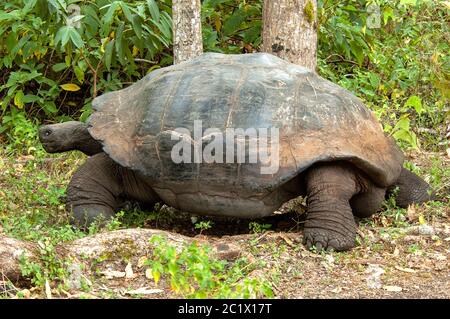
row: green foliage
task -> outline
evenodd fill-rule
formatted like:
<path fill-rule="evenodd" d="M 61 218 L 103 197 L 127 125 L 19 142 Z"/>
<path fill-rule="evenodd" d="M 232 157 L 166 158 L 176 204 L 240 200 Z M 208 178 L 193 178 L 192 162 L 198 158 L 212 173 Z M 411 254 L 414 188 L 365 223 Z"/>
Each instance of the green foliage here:
<path fill-rule="evenodd" d="M 0 224 L 3 232 L 12 237 L 28 240 L 37 241 L 43 238 L 53 238 L 52 243 L 80 238 L 84 236 L 82 232 L 74 229 L 69 225 L 67 215 L 63 212 L 64 206 L 62 202 L 65 192 L 65 186 L 70 175 L 63 174 L 64 167 L 58 166 L 57 161 L 52 171 L 45 170 L 46 165 L 45 161 L 32 158 L 14 159 L 6 159 L 4 151 L 0 151 Z M 75 166 L 80 165 L 73 157 L 67 160 Z"/>
<path fill-rule="evenodd" d="M 200 230 L 200 234 L 204 231 L 212 228 L 214 223 L 213 222 L 208 220 L 209 221 L 202 221 L 195 223 L 195 229 L 199 229 Z"/>
<path fill-rule="evenodd" d="M 95 1 L 63 0 L 54 1 L 38 0 L 16 0 L 0 3 L 0 65 L 3 75 L 0 81 L 0 94 L 1 98 L 0 111 L 1 118 L 0 133 L 6 133 L 16 149 L 27 150 L 28 144 L 23 141 L 34 141 L 36 137 L 35 125 L 43 119 L 64 120 L 74 116 L 84 119 L 89 115 L 92 97 L 105 92 L 121 88 L 125 82 L 134 82 L 156 67 L 170 64 L 172 60 L 170 49 L 172 39 L 170 1 L 121 1 L 99 0 Z"/>
<path fill-rule="evenodd" d="M 200 246 L 197 242 L 184 246 L 180 249 L 170 244 L 162 236 L 153 236 L 150 242 L 152 247 L 153 255 L 148 259 L 146 263 L 149 267 L 147 271 L 148 277 L 152 277 L 157 286 L 161 279 L 165 278 L 169 281 L 172 291 L 184 298 L 242 298 L 273 297 L 273 293 L 269 283 L 262 280 L 245 278 L 246 274 L 251 270 L 245 260 L 240 260 L 228 266 L 227 262 L 218 260 L 211 256 L 211 249 L 207 246 Z"/>
<path fill-rule="evenodd" d="M 249 225 L 249 230 L 254 233 L 256 234 L 264 232 L 270 229 L 273 226 L 270 224 L 262 224 L 255 222 L 250 222 Z"/>
<path fill-rule="evenodd" d="M 26 278 L 30 278 L 32 283 L 37 286 L 44 287 L 46 283 L 56 281 L 62 284 L 67 274 L 65 262 L 57 256 L 54 246 L 48 238 L 46 240 L 38 242 L 39 250 L 39 260 L 35 261 L 29 260 L 24 254 L 20 258 L 20 267 L 22 275 Z"/>
<path fill-rule="evenodd" d="M 450 48 L 446 36 L 448 32 L 448 6 L 443 2 L 427 1 L 399 1 L 387 0 L 375 1 L 379 9 L 379 27 L 368 27 L 375 23 L 368 20 L 377 18 L 378 12 L 369 6 L 373 1 L 356 0 L 338 1 L 323 0 L 318 2 L 319 20 L 319 70 L 322 75 L 334 82 L 348 89 L 361 98 L 376 114 L 382 121 L 385 131 L 393 136 L 402 147 L 418 148 L 419 146 L 436 151 L 439 143 L 444 139 L 445 107 L 448 103 L 450 65 L 448 55 Z M 436 129 L 437 134 L 419 134 L 417 127 Z"/>
<path fill-rule="evenodd" d="M 205 51 L 211 51 L 225 53 L 241 53 L 250 52 L 259 47 L 261 40 L 261 23 L 262 1 L 260 0 L 241 1 L 237 0 L 205 0 L 202 4 L 203 38 Z"/>

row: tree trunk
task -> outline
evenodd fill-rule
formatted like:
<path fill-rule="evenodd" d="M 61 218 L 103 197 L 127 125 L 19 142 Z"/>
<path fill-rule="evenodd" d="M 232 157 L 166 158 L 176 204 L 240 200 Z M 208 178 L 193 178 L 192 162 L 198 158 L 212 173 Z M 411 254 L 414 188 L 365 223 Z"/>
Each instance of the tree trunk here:
<path fill-rule="evenodd" d="M 173 4 L 172 8 L 173 14 L 173 33 L 174 55 L 174 64 L 176 64 L 193 58 L 203 53 L 202 33 L 201 22 L 201 4 L 200 0 L 173 0 Z"/>
<path fill-rule="evenodd" d="M 315 71 L 316 67 L 317 37 L 317 7 L 316 0 L 264 0 L 263 14 L 262 51 L 271 53 L 285 60 L 308 68 Z"/>

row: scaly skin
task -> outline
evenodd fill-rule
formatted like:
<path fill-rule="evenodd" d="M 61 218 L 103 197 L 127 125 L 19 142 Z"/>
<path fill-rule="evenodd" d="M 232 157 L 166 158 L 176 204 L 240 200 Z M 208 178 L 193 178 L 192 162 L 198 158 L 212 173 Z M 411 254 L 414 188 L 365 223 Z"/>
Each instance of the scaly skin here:
<path fill-rule="evenodd" d="M 89 158 L 74 174 L 67 188 L 67 200 L 66 209 L 72 213 L 72 223 L 82 228 L 86 228 L 95 221 L 99 222 L 103 224 L 112 217 L 123 205 L 125 201 L 129 200 L 138 202 L 143 207 L 152 207 L 159 199 L 154 191 L 142 181 L 136 175 L 133 171 L 123 168 L 110 159 L 105 153 L 99 153 Z"/>
<path fill-rule="evenodd" d="M 352 196 L 360 192 L 364 188 L 360 183 L 362 178 L 357 178 L 354 170 L 351 166 L 340 163 L 331 163 L 327 164 L 321 164 L 311 168 L 308 172 L 306 177 L 308 201 L 307 206 L 307 218 L 304 231 L 304 243 L 309 248 L 315 246 L 318 251 L 325 250 L 334 250 L 339 251 L 351 249 L 355 245 L 356 231 L 356 226 L 349 201 Z"/>

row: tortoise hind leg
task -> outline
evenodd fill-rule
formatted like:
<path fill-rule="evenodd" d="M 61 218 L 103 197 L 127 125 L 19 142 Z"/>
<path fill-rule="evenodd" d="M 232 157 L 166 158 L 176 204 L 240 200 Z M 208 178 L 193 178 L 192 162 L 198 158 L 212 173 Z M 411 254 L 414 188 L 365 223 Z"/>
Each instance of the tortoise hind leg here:
<path fill-rule="evenodd" d="M 369 179 L 365 180 L 367 186 L 365 189 L 351 198 L 350 203 L 354 215 L 360 218 L 367 218 L 379 211 L 385 198 L 386 188 L 381 188 L 372 183 Z"/>
<path fill-rule="evenodd" d="M 337 251 L 347 250 L 355 246 L 356 226 L 349 201 L 353 195 L 359 192 L 359 185 L 354 169 L 349 165 L 342 163 L 323 163 L 309 169 L 306 175 L 307 199 L 307 217 L 304 230 L 304 243 L 309 248 L 315 246 L 318 251 L 325 249 L 329 250 L 333 249 Z"/>
<path fill-rule="evenodd" d="M 414 173 L 403 167 L 401 173 L 395 184 L 389 188 L 387 193 L 388 195 L 392 194 L 397 187 L 399 188 L 396 198 L 396 204 L 400 207 L 405 208 L 409 205 L 415 203 L 419 204 L 428 201 L 437 199 L 435 194 L 428 183 Z"/>

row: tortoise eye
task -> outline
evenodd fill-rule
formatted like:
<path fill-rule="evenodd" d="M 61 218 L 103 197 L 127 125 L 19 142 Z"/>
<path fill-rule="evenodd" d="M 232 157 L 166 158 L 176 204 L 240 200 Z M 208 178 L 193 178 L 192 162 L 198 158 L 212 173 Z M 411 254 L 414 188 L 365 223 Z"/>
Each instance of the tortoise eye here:
<path fill-rule="evenodd" d="M 51 130 L 46 130 L 44 133 L 45 136 L 49 136 L 52 132 Z"/>

